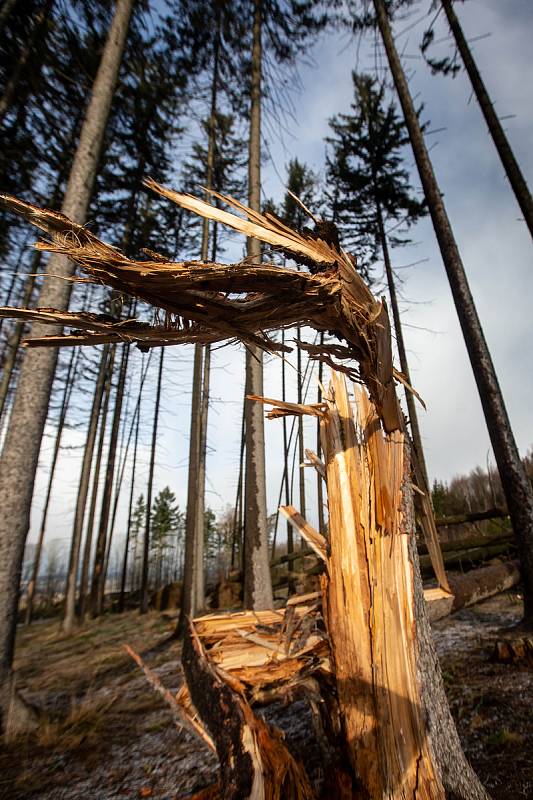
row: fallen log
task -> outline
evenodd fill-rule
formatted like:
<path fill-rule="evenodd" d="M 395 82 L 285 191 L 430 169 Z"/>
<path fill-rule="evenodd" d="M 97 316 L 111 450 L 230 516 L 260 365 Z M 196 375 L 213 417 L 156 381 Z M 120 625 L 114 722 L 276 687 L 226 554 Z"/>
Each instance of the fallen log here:
<path fill-rule="evenodd" d="M 245 798 L 261 798 L 265 800 L 280 800 L 286 798 L 297 800 L 314 800 L 315 795 L 303 766 L 295 760 L 284 744 L 282 734 L 269 726 L 261 719 L 255 716 L 242 692 L 238 682 L 222 678 L 217 669 L 206 658 L 203 647 L 192 622 L 185 635 L 183 647 L 182 660 L 184 671 L 192 701 L 214 742 L 220 763 L 220 795 L 227 800 L 241 800 Z"/>
<path fill-rule="evenodd" d="M 435 522 L 437 527 L 442 527 L 486 520 L 501 518 L 507 518 L 509 515 L 506 509 L 498 507 L 478 512 L 469 512 L 462 514 L 438 517 L 436 517 Z"/>
<path fill-rule="evenodd" d="M 519 560 L 515 560 L 479 568 L 462 575 L 449 574 L 451 587 L 454 598 L 452 612 L 479 602 L 515 586 L 520 580 Z"/>
<path fill-rule="evenodd" d="M 512 541 L 506 541 L 483 547 L 470 548 L 463 550 L 443 552 L 443 557 L 446 568 L 450 568 L 458 566 L 464 563 L 472 563 L 486 561 L 492 558 L 503 555 L 508 554 L 512 545 Z M 431 561 L 429 555 L 424 555 L 420 557 L 420 565 L 423 576 L 429 575 L 431 571 Z"/>
<path fill-rule="evenodd" d="M 491 532 L 483 533 L 478 532 L 440 542 L 440 546 L 443 553 L 464 550 L 496 544 L 509 543 L 514 540 L 514 535 L 512 531 L 506 531 L 500 530 Z M 427 555 L 428 551 L 424 542 L 418 542 L 418 549 L 419 555 Z"/>

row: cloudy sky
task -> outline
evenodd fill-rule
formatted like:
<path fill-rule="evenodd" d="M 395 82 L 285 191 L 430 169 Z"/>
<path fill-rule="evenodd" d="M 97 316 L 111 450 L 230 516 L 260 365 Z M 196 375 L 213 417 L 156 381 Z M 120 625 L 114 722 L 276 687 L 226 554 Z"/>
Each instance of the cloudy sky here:
<path fill-rule="evenodd" d="M 420 57 L 418 46 L 427 18 L 422 16 L 429 3 L 423 2 L 409 21 L 396 24 L 397 43 L 409 71 L 411 91 L 423 105 L 430 130 L 445 129 L 428 136 L 432 159 L 498 375 L 517 442 L 522 454 L 533 444 L 531 408 L 533 393 L 533 339 L 532 335 L 533 267 L 531 241 L 464 74 L 454 79 L 433 76 Z M 401 283 L 402 314 L 413 383 L 426 402 L 427 414 L 420 408 L 420 419 L 430 477 L 446 480 L 493 460 L 477 392 L 430 220 L 425 220 L 413 231 L 414 246 L 393 252 Z M 533 185 L 533 121 L 531 49 L 533 6 L 529 0 L 467 0 L 456 7 L 468 39 L 489 35 L 470 45 L 500 117 L 515 115 L 503 123 L 527 181 Z M 352 95 L 351 70 L 386 72 L 382 49 L 370 38 L 359 47 L 355 40 L 332 35 L 321 40 L 308 55 L 309 64 L 300 68 L 302 90 L 294 96 L 295 118 L 282 140 L 269 135 L 270 159 L 263 170 L 263 195 L 281 199 L 286 163 L 295 156 L 323 175 L 325 137 L 330 116 L 348 110 Z M 214 352 L 209 435 L 208 502 L 217 510 L 234 501 L 237 478 L 244 361 L 240 347 L 226 348 Z M 175 491 L 181 506 L 185 505 L 192 352 L 189 347 L 167 351 L 156 472 L 156 491 L 168 484 Z M 50 512 L 49 537 L 62 538 L 70 534 L 83 431 L 69 431 L 57 474 L 57 486 Z M 275 510 L 281 477 L 281 421 L 267 422 L 267 460 L 269 511 Z M 153 391 L 148 390 L 143 410 L 143 441 L 135 491 L 143 491 L 146 483 Z M 38 529 L 52 440 L 45 439 L 32 517 L 32 540 Z M 265 372 L 265 396 L 280 396 L 280 360 L 269 358 Z M 127 489 L 123 493 L 117 529 L 119 537 L 124 528 Z M 313 506 L 314 478 L 308 474 L 309 503 Z M 406 150 L 406 163 L 418 183 L 411 155 Z M 314 447 L 314 428 L 307 426 L 308 445 Z M 437 38 L 447 36 L 443 22 L 437 28 Z M 316 394 L 316 381 L 310 381 L 310 398 Z M 156 370 L 155 357 L 151 368 L 153 386 Z M 316 520 L 314 505 L 307 516 Z M 141 354 L 132 356 L 140 365 Z"/>

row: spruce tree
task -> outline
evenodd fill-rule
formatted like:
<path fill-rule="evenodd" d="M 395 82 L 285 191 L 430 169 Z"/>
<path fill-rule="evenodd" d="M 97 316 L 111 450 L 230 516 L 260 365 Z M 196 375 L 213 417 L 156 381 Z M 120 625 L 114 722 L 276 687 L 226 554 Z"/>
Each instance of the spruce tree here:
<path fill-rule="evenodd" d="M 389 248 L 409 243 L 405 231 L 427 213 L 424 203 L 418 200 L 403 162 L 403 151 L 409 140 L 404 121 L 398 115 L 392 102 L 387 102 L 384 84 L 367 75 L 359 75 L 354 72 L 352 76 L 354 88 L 354 100 L 351 106 L 352 113 L 338 115 L 329 121 L 332 134 L 327 140 L 331 148 L 327 158 L 326 182 L 329 197 L 333 199 L 337 223 L 344 243 L 356 256 L 358 263 L 371 267 L 381 254 L 385 267 L 401 369 L 409 385 L 411 381 L 399 310 L 395 280 Z M 412 393 L 406 389 L 406 397 L 412 436 L 426 491 L 429 485 L 416 409 Z M 393 228 L 394 234 L 387 233 L 387 228 Z"/>

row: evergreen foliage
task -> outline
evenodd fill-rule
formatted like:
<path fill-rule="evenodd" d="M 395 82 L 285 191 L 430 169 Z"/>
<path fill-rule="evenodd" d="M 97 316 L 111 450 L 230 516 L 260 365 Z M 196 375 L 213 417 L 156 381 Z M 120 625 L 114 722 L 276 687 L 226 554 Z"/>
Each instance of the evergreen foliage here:
<path fill-rule="evenodd" d="M 354 101 L 351 105 L 352 114 L 338 114 L 330 120 L 331 136 L 326 139 L 329 146 L 327 157 L 327 203 L 342 236 L 343 245 L 357 256 L 358 268 L 368 277 L 369 268 L 378 258 L 383 245 L 379 219 L 381 214 L 387 233 L 387 241 L 392 247 L 409 243 L 404 231 L 426 213 L 425 204 L 417 199 L 411 186 L 408 173 L 403 164 L 403 148 L 409 142 L 403 120 L 397 115 L 394 104 L 386 101 L 385 86 L 372 77 L 353 72 L 352 76 L 354 87 Z"/>

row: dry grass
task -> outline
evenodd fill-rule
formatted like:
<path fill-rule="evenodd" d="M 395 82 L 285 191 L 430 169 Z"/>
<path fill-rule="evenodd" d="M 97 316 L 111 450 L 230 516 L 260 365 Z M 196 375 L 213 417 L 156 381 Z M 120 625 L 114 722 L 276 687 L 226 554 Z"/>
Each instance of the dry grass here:
<path fill-rule="evenodd" d="M 162 702 L 150 689 L 136 666 L 122 648 L 126 642 L 139 651 L 146 651 L 165 640 L 173 630 L 175 621 L 156 612 L 141 616 L 134 611 L 119 616 L 108 616 L 90 621 L 70 638 L 60 632 L 57 621 L 39 623 L 19 630 L 15 665 L 20 691 L 40 711 L 40 722 L 36 731 L 18 739 L 0 753 L 0 798 L 22 796 L 48 785 L 61 785 L 65 777 L 62 765 L 68 760 L 99 766 L 104 763 L 111 744 L 135 740 L 145 731 L 163 731 L 172 726 Z M 151 667 L 169 661 L 174 662 L 179 656 L 176 645 L 150 656 Z M 4 795 L 5 786 L 10 790 Z"/>

